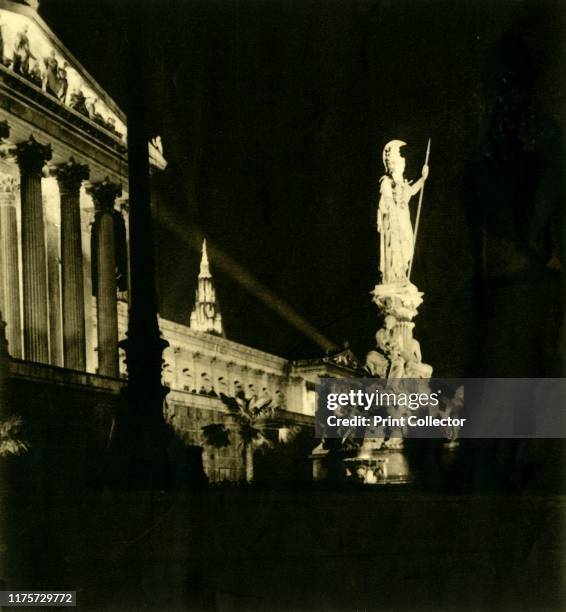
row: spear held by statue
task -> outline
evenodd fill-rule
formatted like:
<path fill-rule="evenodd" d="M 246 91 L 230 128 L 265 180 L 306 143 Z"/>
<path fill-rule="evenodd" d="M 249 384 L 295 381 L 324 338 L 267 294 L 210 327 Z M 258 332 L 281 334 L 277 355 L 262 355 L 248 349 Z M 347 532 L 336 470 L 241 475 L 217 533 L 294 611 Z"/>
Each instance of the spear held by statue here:
<path fill-rule="evenodd" d="M 413 243 L 413 255 L 410 262 L 408 274 L 408 278 L 410 278 L 414 257 L 418 232 L 422 204 L 425 184 L 426 179 L 423 177 L 423 182 L 419 194 L 419 198 L 415 224 Z M 424 167 L 428 166 L 430 151 L 431 140 L 429 137 L 427 145 Z"/>

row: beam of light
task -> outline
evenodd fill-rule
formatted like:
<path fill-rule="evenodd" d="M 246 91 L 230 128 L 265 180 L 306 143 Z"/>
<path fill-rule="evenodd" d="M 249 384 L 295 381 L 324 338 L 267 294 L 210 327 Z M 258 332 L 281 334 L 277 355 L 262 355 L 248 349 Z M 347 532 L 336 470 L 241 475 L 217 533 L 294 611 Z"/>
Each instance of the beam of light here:
<path fill-rule="evenodd" d="M 289 305 L 271 291 L 231 257 L 225 253 L 207 237 L 207 246 L 209 254 L 216 268 L 221 270 L 270 309 L 300 332 L 326 351 L 338 350 L 338 345 L 327 338 L 299 314 Z M 198 253 L 200 252 L 204 235 L 197 227 L 187 235 L 181 231 L 181 224 L 176 224 L 165 215 L 160 215 L 157 206 L 154 210 L 157 215 L 159 221 L 169 230 L 175 233 L 185 244 Z"/>

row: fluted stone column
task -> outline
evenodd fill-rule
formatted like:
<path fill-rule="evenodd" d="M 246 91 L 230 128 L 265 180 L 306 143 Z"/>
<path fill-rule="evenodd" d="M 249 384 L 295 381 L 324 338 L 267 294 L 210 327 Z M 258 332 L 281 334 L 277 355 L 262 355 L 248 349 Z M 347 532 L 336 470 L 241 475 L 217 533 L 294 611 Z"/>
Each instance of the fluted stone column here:
<path fill-rule="evenodd" d="M 5 175 L 0 180 L 0 296 L 0 308 L 7 324 L 6 335 L 8 342 L 9 351 L 12 357 L 22 358 L 21 318 L 20 309 L 19 278 L 18 237 L 16 199 L 19 195 L 19 184 L 16 177 Z"/>
<path fill-rule="evenodd" d="M 51 146 L 40 144 L 31 135 L 28 140 L 16 145 L 16 157 L 20 171 L 21 213 L 24 320 L 24 355 L 27 360 L 48 363 L 49 359 L 46 257 L 46 250 L 41 181 L 43 165 L 52 158 Z"/>
<path fill-rule="evenodd" d="M 86 343 L 86 370 L 89 372 L 95 372 L 97 367 L 97 357 L 95 353 L 96 342 L 95 338 L 96 334 L 96 310 L 93 285 L 92 270 L 93 253 L 91 252 L 92 248 L 92 229 L 94 222 L 94 205 L 91 198 L 86 195 L 86 190 L 81 189 L 81 193 L 80 197 L 81 207 L 82 247 L 84 290 L 85 297 L 84 302 Z M 89 206 L 85 207 L 83 200 L 85 196 L 89 201 Z"/>
<path fill-rule="evenodd" d="M 93 199 L 95 206 L 95 219 L 93 230 L 95 239 L 96 249 L 92 256 L 95 261 L 97 275 L 95 288 L 97 300 L 98 373 L 106 376 L 119 377 L 118 334 L 117 303 L 116 262 L 114 226 L 114 218 L 113 213 L 115 200 L 121 193 L 121 186 L 106 179 L 101 182 L 92 184 L 87 188 L 87 192 Z"/>
<path fill-rule="evenodd" d="M 61 304 L 61 288 L 60 251 L 59 236 L 60 232 L 59 225 L 52 220 L 47 215 L 45 219 L 47 266 L 48 292 L 49 332 L 50 364 L 61 367 L 63 365 L 62 311 Z M 44 198 L 44 209 L 48 210 L 48 199 Z"/>
<path fill-rule="evenodd" d="M 63 360 L 65 368 L 86 371 L 85 307 L 80 208 L 80 189 L 82 182 L 89 177 L 88 166 L 77 163 L 72 157 L 69 162 L 58 166 L 52 171 L 59 185 L 61 213 L 61 226 L 60 230 L 62 291 L 63 331 Z"/>

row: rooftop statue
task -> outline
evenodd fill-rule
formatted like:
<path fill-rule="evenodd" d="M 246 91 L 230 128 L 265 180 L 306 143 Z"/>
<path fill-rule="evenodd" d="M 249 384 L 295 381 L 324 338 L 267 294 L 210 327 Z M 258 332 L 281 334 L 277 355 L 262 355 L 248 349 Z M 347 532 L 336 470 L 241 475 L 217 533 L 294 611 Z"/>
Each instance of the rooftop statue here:
<path fill-rule="evenodd" d="M 30 47 L 30 43 L 28 33 L 29 28 L 26 24 L 17 34 L 13 52 L 13 68 L 15 72 L 24 76 L 28 76 L 30 64 L 30 59 L 36 59 L 32 53 Z"/>
<path fill-rule="evenodd" d="M 75 68 L 66 61 L 64 54 L 35 22 L 31 17 L 21 15 L 8 9 L 0 8 L 0 67 L 11 70 L 63 104 L 77 111 L 117 137 L 122 141 L 126 140 L 125 125 L 109 107 L 107 103 L 99 99 L 93 87 Z M 34 7 L 35 2 L 20 2 Z"/>

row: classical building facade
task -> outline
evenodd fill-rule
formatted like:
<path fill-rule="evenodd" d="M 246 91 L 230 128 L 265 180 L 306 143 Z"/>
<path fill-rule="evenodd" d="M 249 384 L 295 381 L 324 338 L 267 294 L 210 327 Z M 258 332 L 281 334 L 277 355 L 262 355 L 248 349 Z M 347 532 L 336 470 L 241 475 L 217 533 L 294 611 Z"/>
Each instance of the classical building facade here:
<path fill-rule="evenodd" d="M 30 423 L 43 421 L 37 415 L 83 414 L 85 431 L 94 426 L 99 444 L 112 433 L 113 412 L 119 405 L 127 376 L 123 352 L 118 343 L 125 338 L 128 325 L 128 165 L 126 116 L 36 13 L 37 3 L 0 0 L 0 309 L 5 322 L 9 355 L 9 375 L 17 392 L 13 399 L 16 410 Z M 169 390 L 164 405 L 165 418 L 184 445 L 201 449 L 205 471 L 211 481 L 243 479 L 244 471 L 235 422 L 221 397 L 259 398 L 272 406 L 271 417 L 259 423 L 266 435 L 279 440 L 294 425 L 313 426 L 316 381 L 322 375 L 342 376 L 353 373 L 358 366 L 349 351 L 315 361 L 294 362 L 230 341 L 225 336 L 206 249 L 204 244 L 194 306 L 185 326 L 160 318 L 160 331 L 169 344 L 164 354 L 163 383 Z M 223 448 L 209 447 L 201 429 L 210 423 L 221 423 L 233 431 L 232 444 Z M 147 144 L 152 172 L 160 172 L 167 165 L 158 139 Z M 37 426 L 34 443 L 41 446 L 41 428 Z"/>
<path fill-rule="evenodd" d="M 127 273 L 125 231 L 128 188 L 125 116 L 112 100 L 81 66 L 31 7 L 25 4 L 3 1 L 0 5 L 0 113 L 2 143 L 0 157 L 1 281 L 0 306 L 4 316 L 11 356 L 15 358 L 113 377 L 118 376 L 117 322 L 116 301 L 127 294 Z M 149 153 L 153 168 L 163 169 L 166 163 L 157 146 L 149 144 Z M 98 329 L 97 340 L 92 341 L 92 328 Z"/>
<path fill-rule="evenodd" d="M 315 410 L 315 388 L 321 376 L 339 377 L 356 375 L 360 368 L 353 354 L 348 349 L 313 360 L 291 361 L 230 340 L 225 337 L 220 309 L 217 300 L 205 242 L 203 245 L 195 301 L 186 326 L 163 318 L 159 319 L 160 330 L 169 345 L 164 352 L 163 383 L 169 390 L 166 400 L 165 416 L 184 443 L 202 448 L 204 469 L 211 481 L 238 480 L 243 479 L 243 468 L 236 424 L 221 396 L 234 397 L 239 396 L 249 401 L 269 401 L 274 413 L 269 419 L 263 419 L 259 425 L 266 435 L 275 441 L 284 439 L 289 429 L 298 425 L 312 428 Z M 233 434 L 233 445 L 219 449 L 207 444 L 202 428 L 209 423 L 223 423 Z M 127 304 L 118 302 L 120 337 L 125 333 L 127 322 Z"/>

